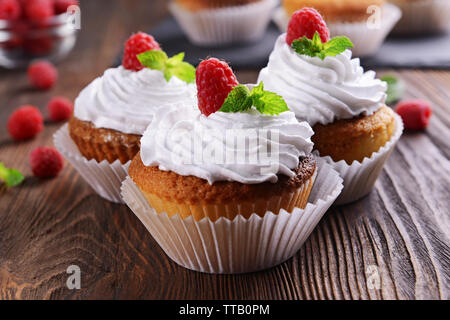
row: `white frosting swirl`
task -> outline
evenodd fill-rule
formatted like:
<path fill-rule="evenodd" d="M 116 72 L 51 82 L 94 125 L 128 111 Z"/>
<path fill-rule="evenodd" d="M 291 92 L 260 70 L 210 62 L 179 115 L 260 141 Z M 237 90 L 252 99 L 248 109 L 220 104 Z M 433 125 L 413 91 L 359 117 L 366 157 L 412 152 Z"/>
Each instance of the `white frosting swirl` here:
<path fill-rule="evenodd" d="M 316 123 L 327 124 L 340 119 L 348 119 L 362 114 L 371 115 L 384 104 L 386 97 L 387 84 L 377 78 L 374 71 L 364 72 L 359 59 L 352 59 L 352 52 L 348 50 L 335 57 L 328 56 L 323 60 L 317 57 L 312 57 L 297 54 L 286 42 L 286 34 L 282 34 L 278 39 L 269 60 L 268 66 L 260 72 L 258 82 L 263 81 L 265 89 L 280 94 L 286 101 L 290 109 L 294 111 L 299 121 L 306 121 L 313 127 Z"/>
<path fill-rule="evenodd" d="M 96 127 L 113 129 L 124 133 L 142 135 L 145 130 L 152 120 L 156 111 L 161 107 L 176 103 L 196 103 L 196 88 L 194 84 L 189 84 L 175 77 L 171 78 L 169 82 L 166 81 L 161 71 L 145 68 L 137 72 L 127 70 L 121 67 L 106 70 L 103 76 L 96 79 L 82 91 L 76 100 L 74 115 L 81 120 L 92 122 Z"/>
<path fill-rule="evenodd" d="M 311 127 L 305 122 L 299 124 L 293 112 L 285 112 L 277 116 L 271 116 L 263 115 L 253 109 L 243 113 L 229 113 L 217 112 L 207 117 L 191 106 L 175 107 L 162 114 L 157 114 L 152 124 L 148 127 L 141 140 L 141 157 L 145 166 L 159 166 L 160 170 L 171 171 L 184 176 L 192 175 L 206 180 L 211 184 L 217 181 L 235 181 L 246 184 L 255 184 L 268 181 L 274 183 L 278 181 L 277 173 L 291 177 L 295 175 L 294 170 L 299 166 L 299 157 L 311 154 L 313 144 L 310 139 L 313 134 Z"/>

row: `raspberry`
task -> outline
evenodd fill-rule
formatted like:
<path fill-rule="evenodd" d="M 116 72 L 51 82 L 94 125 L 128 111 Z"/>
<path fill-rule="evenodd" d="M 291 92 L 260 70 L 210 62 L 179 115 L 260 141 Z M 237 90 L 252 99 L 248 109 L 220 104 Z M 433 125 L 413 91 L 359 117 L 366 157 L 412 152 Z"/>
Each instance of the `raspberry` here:
<path fill-rule="evenodd" d="M 43 117 L 40 111 L 36 107 L 28 105 L 26 105 L 19 108 L 11 114 L 7 124 L 8 130 L 13 139 L 20 141 L 30 139 L 34 137 L 43 130 Z"/>
<path fill-rule="evenodd" d="M 122 64 L 124 68 L 129 70 L 138 71 L 142 70 L 144 67 L 137 58 L 137 55 L 144 52 L 152 50 L 159 50 L 161 49 L 159 45 L 152 36 L 142 32 L 133 35 L 126 41 Z"/>
<path fill-rule="evenodd" d="M 290 46 L 293 41 L 302 37 L 305 36 L 310 39 L 312 39 L 316 31 L 318 32 L 323 43 L 327 42 L 330 38 L 330 34 L 327 26 L 323 18 L 318 11 L 312 8 L 303 8 L 293 14 L 289 23 L 287 32 L 286 41 Z"/>
<path fill-rule="evenodd" d="M 3 20 L 17 20 L 21 15 L 21 10 L 20 3 L 16 0 L 0 0 L 0 19 Z"/>
<path fill-rule="evenodd" d="M 24 48 L 27 53 L 31 55 L 38 56 L 43 56 L 49 54 L 52 49 L 53 49 L 53 45 L 54 43 L 52 38 L 48 36 L 44 35 L 41 35 L 43 36 L 32 38 L 27 38 L 24 43 Z"/>
<path fill-rule="evenodd" d="M 56 83 L 58 76 L 58 72 L 54 65 L 49 62 L 45 61 L 38 61 L 31 64 L 28 70 L 28 76 L 30 81 L 33 86 L 39 89 L 50 89 Z"/>
<path fill-rule="evenodd" d="M 36 21 L 40 22 L 40 21 L 48 19 L 54 15 L 54 11 L 53 2 L 50 0 L 27 0 L 24 5 L 24 10 L 25 16 L 28 20 L 32 21 Z"/>
<path fill-rule="evenodd" d="M 54 6 L 55 10 L 55 14 L 59 14 L 66 13 L 68 8 L 69 7 L 73 5 L 79 6 L 79 1 L 77 0 L 55 0 Z"/>
<path fill-rule="evenodd" d="M 409 101 L 404 101 L 397 104 L 395 110 L 401 117 L 404 122 L 405 128 L 415 130 L 422 130 L 426 128 L 429 124 L 429 120 L 432 114 L 432 109 L 431 105 L 427 102 L 422 100 L 411 100 Z"/>
<path fill-rule="evenodd" d="M 30 163 L 32 171 L 35 176 L 39 178 L 48 178 L 57 176 L 62 169 L 64 164 L 63 158 L 59 152 L 55 149 L 50 147 L 38 147 L 31 152 L 30 157 Z"/>
<path fill-rule="evenodd" d="M 200 111 L 207 116 L 218 111 L 222 106 L 228 95 L 239 83 L 229 65 L 225 62 L 214 58 L 212 58 L 201 62 L 196 71 L 196 80 L 198 91 L 198 103 Z"/>
<path fill-rule="evenodd" d="M 63 97 L 53 97 L 55 98 L 51 99 L 47 106 L 48 113 L 51 120 L 55 122 L 62 121 L 66 120 L 70 118 L 73 112 L 73 103 L 69 100 Z"/>

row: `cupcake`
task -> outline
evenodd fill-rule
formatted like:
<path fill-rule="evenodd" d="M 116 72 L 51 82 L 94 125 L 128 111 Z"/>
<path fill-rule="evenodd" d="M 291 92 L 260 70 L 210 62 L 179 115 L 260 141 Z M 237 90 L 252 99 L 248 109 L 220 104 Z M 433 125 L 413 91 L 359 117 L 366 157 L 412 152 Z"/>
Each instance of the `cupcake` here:
<path fill-rule="evenodd" d="M 271 19 L 272 13 L 277 4 L 277 0 L 202 0 L 198 1 L 190 0 L 175 0 L 170 3 L 170 10 L 192 43 L 202 46 L 215 46 L 226 45 L 234 43 L 254 42 L 262 38 Z"/>
<path fill-rule="evenodd" d="M 446 0 L 389 0 L 401 9 L 403 14 L 401 19 L 392 32 L 400 35 L 421 35 L 448 31 L 450 24 L 450 1 Z"/>
<path fill-rule="evenodd" d="M 130 164 L 129 173 L 130 178 L 123 183 L 123 195 L 126 202 L 146 226 L 169 256 L 182 266 L 203 272 L 224 273 L 247 272 L 263 269 L 280 263 L 289 258 L 295 253 L 340 191 L 338 174 L 326 166 L 319 169 L 317 161 L 311 154 L 313 145 L 310 138 L 313 133 L 311 127 L 305 122 L 299 123 L 280 96 L 264 90 L 263 83 L 255 87 L 240 85 L 230 67 L 224 62 L 212 58 L 201 63 L 197 70 L 198 106 L 175 107 L 164 113 L 157 115 L 142 137 L 140 152 Z M 317 188 L 315 200 L 323 199 L 319 204 L 311 204 L 310 195 L 319 174 L 322 179 L 330 179 L 327 184 Z"/>
<path fill-rule="evenodd" d="M 169 59 L 152 36 L 139 33 L 130 37 L 126 44 L 122 66 L 111 68 L 81 91 L 75 102 L 74 116 L 65 127 L 56 134 L 55 144 L 92 187 L 102 196 L 110 201 L 121 202 L 120 187 L 122 181 L 126 176 L 129 163 L 139 150 L 141 136 L 154 117 L 155 113 L 163 111 L 165 105 L 179 103 L 191 103 L 196 100 L 195 77 L 195 69 L 183 61 L 183 54 Z M 161 63 L 157 66 L 149 62 L 150 58 Z"/>
<path fill-rule="evenodd" d="M 353 54 L 357 56 L 367 56 L 376 53 L 388 34 L 401 17 L 401 11 L 394 5 L 390 4 L 385 0 L 284 0 L 282 6 L 275 14 L 274 19 L 282 31 L 286 31 L 289 20 L 293 13 L 303 8 L 310 7 L 314 8 L 322 14 L 329 27 L 330 32 L 332 36 L 346 36 L 350 38 L 354 44 Z"/>
<path fill-rule="evenodd" d="M 359 59 L 352 59 L 351 41 L 344 37 L 337 37 L 330 40 L 327 26 L 316 10 L 307 8 L 295 13 L 290 21 L 288 33 L 280 36 L 270 57 L 268 66 L 260 72 L 258 81 L 263 82 L 268 90 L 279 93 L 295 113 L 299 121 L 307 121 L 312 127 L 315 133 L 312 139 L 316 151 L 330 163 L 344 177 L 344 189 L 336 203 L 341 204 L 356 201 L 370 192 L 383 165 L 402 132 L 403 126 L 400 118 L 385 104 L 387 84 L 377 78 L 374 71 L 363 72 Z"/>

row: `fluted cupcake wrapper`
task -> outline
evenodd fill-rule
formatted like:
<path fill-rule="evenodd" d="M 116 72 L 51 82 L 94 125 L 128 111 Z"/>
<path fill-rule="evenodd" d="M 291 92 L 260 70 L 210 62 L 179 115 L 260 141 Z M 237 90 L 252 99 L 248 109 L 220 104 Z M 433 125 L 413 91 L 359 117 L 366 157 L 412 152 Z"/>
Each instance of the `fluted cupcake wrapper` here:
<path fill-rule="evenodd" d="M 390 32 L 402 16 L 401 10 L 396 6 L 388 3 L 384 5 L 382 9 L 381 20 L 379 27 L 375 28 L 369 28 L 367 21 L 361 22 L 335 23 L 329 23 L 328 26 L 332 37 L 341 36 L 346 36 L 353 42 L 354 46 L 352 50 L 353 56 L 358 57 L 368 56 L 376 53 Z M 282 32 L 286 31 L 290 18 L 282 7 L 280 7 L 275 11 L 273 18 L 276 23 Z"/>
<path fill-rule="evenodd" d="M 395 131 L 390 140 L 378 151 L 372 154 L 370 158 L 365 158 L 362 162 L 354 161 L 350 166 L 344 159 L 336 163 L 331 157 L 327 156 L 321 157 L 337 171 L 344 180 L 344 188 L 334 204 L 339 205 L 350 203 L 358 200 L 367 195 L 373 188 L 377 179 L 380 174 L 383 167 L 388 158 L 402 134 L 404 128 L 402 120 L 397 114 L 394 114 L 395 120 Z M 313 152 L 318 156 L 321 156 L 317 151 Z"/>
<path fill-rule="evenodd" d="M 261 38 L 266 30 L 271 18 L 273 10 L 277 4 L 277 0 L 263 0 L 246 5 L 196 11 L 189 11 L 172 1 L 169 6 L 170 10 L 192 43 L 199 45 L 223 45 L 238 42 L 242 42 L 255 41 Z"/>
<path fill-rule="evenodd" d="M 83 178 L 94 190 L 98 194 L 106 200 L 117 203 L 123 203 L 123 202 L 120 192 L 122 181 L 128 176 L 128 167 L 131 161 L 128 162 L 124 165 L 118 160 L 112 163 L 106 161 L 98 162 L 94 159 L 88 160 L 82 156 L 69 134 L 68 125 L 66 124 L 54 134 L 54 144 L 58 150 L 71 164 Z"/>
<path fill-rule="evenodd" d="M 207 217 L 197 222 L 192 216 L 184 219 L 177 215 L 170 217 L 165 213 L 158 214 L 148 203 L 140 190 L 129 176 L 122 184 L 122 196 L 126 203 L 141 221 L 168 256 L 178 264 L 189 269 L 202 272 L 227 274 L 252 272 L 269 268 L 277 265 L 292 257 L 300 248 L 342 190 L 342 180 L 336 171 L 322 159 L 318 159 L 318 174 L 305 209 L 295 208 L 291 214 L 282 209 L 277 216 L 269 211 L 263 217 L 253 214 L 248 220 L 239 215 L 234 219 L 221 218 L 213 222 Z"/>
<path fill-rule="evenodd" d="M 417 1 L 397 4 L 403 12 L 402 18 L 395 27 L 393 32 L 396 34 L 400 34 L 404 35 L 409 34 L 415 34 L 419 33 L 421 34 L 437 32 L 443 32 L 449 29 L 450 25 L 450 0 L 426 0 L 424 1 Z"/>

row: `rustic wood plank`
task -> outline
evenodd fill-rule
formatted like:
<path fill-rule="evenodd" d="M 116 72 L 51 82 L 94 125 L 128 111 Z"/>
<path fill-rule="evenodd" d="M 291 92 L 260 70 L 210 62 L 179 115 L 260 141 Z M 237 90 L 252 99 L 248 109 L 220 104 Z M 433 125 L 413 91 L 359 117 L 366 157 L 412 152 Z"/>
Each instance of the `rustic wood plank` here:
<path fill-rule="evenodd" d="M 52 95 L 64 95 L 73 99 L 83 87 L 110 65 L 128 35 L 134 31 L 147 29 L 162 19 L 167 12 L 165 0 L 143 1 L 82 1 L 83 27 L 76 49 L 59 67 L 61 78 L 56 88 L 49 92 L 39 92 L 29 89 L 24 72 L 0 70 L 0 160 L 19 169 L 29 177 L 20 188 L 9 189 L 0 185 L 0 299 L 126 299 L 136 298 L 161 299 L 450 299 L 449 223 L 450 147 L 450 71 L 385 70 L 380 73 L 393 73 L 407 81 L 407 98 L 426 98 L 434 104 L 434 114 L 427 132 L 405 134 L 394 151 L 370 196 L 356 203 L 331 209 L 296 256 L 282 265 L 263 272 L 243 275 L 206 275 L 185 270 L 168 259 L 140 222 L 126 206 L 109 203 L 96 195 L 68 164 L 58 178 L 42 182 L 32 177 L 28 165 L 28 154 L 35 146 L 52 144 L 52 135 L 60 125 L 47 123 L 45 131 L 34 140 L 18 144 L 11 141 L 5 127 L 8 115 L 21 104 L 32 103 L 44 111 L 46 103 Z M 73 264 L 80 266 L 82 273 L 82 289 L 73 291 L 66 288 L 67 267 Z M 369 288 L 367 284 L 371 274 L 366 273 L 369 266 L 377 266 L 381 279 L 380 290 Z M 238 72 L 241 82 L 255 82 L 257 74 L 254 70 Z"/>

